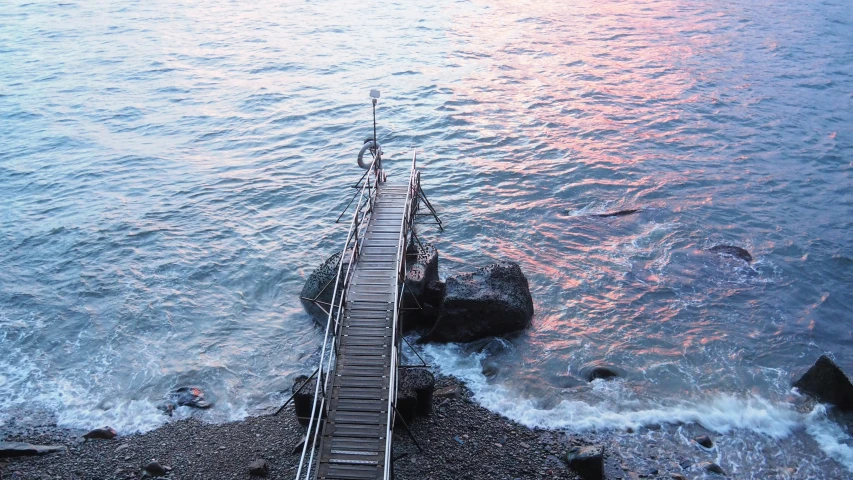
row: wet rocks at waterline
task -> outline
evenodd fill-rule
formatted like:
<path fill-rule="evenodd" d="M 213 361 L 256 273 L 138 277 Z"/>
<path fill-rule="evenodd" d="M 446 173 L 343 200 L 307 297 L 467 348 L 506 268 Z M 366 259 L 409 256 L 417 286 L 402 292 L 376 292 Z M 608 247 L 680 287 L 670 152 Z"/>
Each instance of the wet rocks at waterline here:
<path fill-rule="evenodd" d="M 811 395 L 820 401 L 832 404 L 845 411 L 853 410 L 853 385 L 845 373 L 826 355 L 822 355 L 807 372 L 794 382 L 793 386 L 797 387 L 801 392 Z"/>
<path fill-rule="evenodd" d="M 341 256 L 341 252 L 337 252 L 328 258 L 311 273 L 306 281 L 300 294 L 303 305 L 312 318 L 320 325 L 325 327 L 328 315 L 328 307 L 332 300 L 335 283 L 335 279 L 339 269 L 339 265 Z"/>
<path fill-rule="evenodd" d="M 591 382 L 599 379 L 608 380 L 626 376 L 626 372 L 620 368 L 612 365 L 597 363 L 591 363 L 593 364 L 584 365 L 580 370 L 580 375 L 588 381 Z"/>
<path fill-rule="evenodd" d="M 402 299 L 406 314 L 402 325 L 405 330 L 420 330 L 428 332 L 419 340 L 423 342 L 468 342 L 489 337 L 502 336 L 528 328 L 531 324 L 534 308 L 528 282 L 519 265 L 514 262 L 503 262 L 479 268 L 472 272 L 449 276 L 444 284 L 439 280 L 438 271 L 439 254 L 437 249 L 428 243 L 421 246 L 410 246 L 407 252 L 410 261 L 406 273 L 406 284 Z M 325 327 L 341 256 L 335 253 L 309 275 L 301 292 L 301 298 L 306 309 L 318 324 Z"/>

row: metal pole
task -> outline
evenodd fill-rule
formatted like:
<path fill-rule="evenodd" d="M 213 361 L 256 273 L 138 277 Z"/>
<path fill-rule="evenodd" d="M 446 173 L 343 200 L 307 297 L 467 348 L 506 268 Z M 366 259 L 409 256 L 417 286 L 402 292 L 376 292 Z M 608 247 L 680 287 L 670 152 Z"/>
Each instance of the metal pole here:
<path fill-rule="evenodd" d="M 376 99 L 373 99 L 373 120 L 374 134 L 373 143 L 374 141 L 373 148 L 375 149 L 377 145 L 376 121 L 376 117 L 375 108 L 377 103 Z"/>

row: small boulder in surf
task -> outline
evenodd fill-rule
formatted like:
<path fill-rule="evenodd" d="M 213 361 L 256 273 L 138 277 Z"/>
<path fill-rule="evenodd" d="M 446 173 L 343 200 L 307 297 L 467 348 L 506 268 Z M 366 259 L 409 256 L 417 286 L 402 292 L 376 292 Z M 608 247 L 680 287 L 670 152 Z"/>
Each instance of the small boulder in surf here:
<path fill-rule="evenodd" d="M 853 385 L 845 373 L 826 355 L 822 355 L 804 375 L 794 382 L 793 386 L 822 402 L 830 403 L 845 411 L 853 410 Z"/>
<path fill-rule="evenodd" d="M 729 256 L 743 260 L 748 263 L 754 259 L 749 252 L 743 248 L 729 245 L 715 245 L 708 250 L 712 252 L 720 255 Z"/>
<path fill-rule="evenodd" d="M 165 411 L 170 415 L 175 406 L 187 406 L 192 408 L 207 409 L 213 407 L 213 402 L 207 399 L 205 393 L 201 388 L 194 386 L 181 387 L 173 391 L 168 394 L 166 402 L 158 408 Z"/>

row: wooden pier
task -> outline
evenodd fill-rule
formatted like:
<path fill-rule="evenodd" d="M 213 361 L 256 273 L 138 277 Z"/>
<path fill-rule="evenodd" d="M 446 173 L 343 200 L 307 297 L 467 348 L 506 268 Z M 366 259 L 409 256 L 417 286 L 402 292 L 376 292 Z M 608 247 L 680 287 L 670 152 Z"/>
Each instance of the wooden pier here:
<path fill-rule="evenodd" d="M 356 263 L 346 292 L 342 326 L 335 365 L 331 380 L 331 396 L 320 446 L 317 479 L 384 479 L 390 429 L 389 400 L 392 396 L 391 374 L 394 325 L 398 289 L 398 265 L 402 224 L 405 220 L 408 185 L 380 184 L 361 248 L 361 254 Z"/>
<path fill-rule="evenodd" d="M 406 183 L 388 183 L 379 161 L 375 159 L 363 178 L 349 232 L 343 249 L 333 292 L 319 366 L 320 379 L 317 383 L 309 426 L 309 436 L 313 441 L 305 443 L 296 479 L 370 480 L 391 478 L 391 440 L 395 416 L 401 336 L 399 332 L 401 300 L 405 290 L 406 250 L 413 237 L 412 227 L 421 203 L 435 213 L 420 190 L 420 176 L 413 156 L 411 172 Z"/>

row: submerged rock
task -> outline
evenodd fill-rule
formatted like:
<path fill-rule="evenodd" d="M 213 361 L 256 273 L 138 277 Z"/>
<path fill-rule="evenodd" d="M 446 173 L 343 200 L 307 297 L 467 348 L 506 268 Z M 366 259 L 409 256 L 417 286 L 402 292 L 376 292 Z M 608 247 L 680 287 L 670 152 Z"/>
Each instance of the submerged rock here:
<path fill-rule="evenodd" d="M 472 342 L 466 345 L 463 350 L 467 355 L 480 354 L 484 355 L 481 361 L 481 371 L 485 376 L 490 378 L 496 376 L 501 370 L 497 357 L 503 355 L 512 349 L 511 345 L 506 339 L 495 337 L 490 337 Z"/>
<path fill-rule="evenodd" d="M 812 395 L 819 401 L 833 404 L 843 410 L 853 410 L 853 385 L 849 379 L 844 373 L 829 357 L 822 355 L 808 371 L 793 384 L 802 392 Z"/>
<path fill-rule="evenodd" d="M 116 437 L 117 433 L 115 430 L 108 426 L 101 428 L 96 428 L 83 435 L 84 440 L 101 439 L 112 439 Z"/>
<path fill-rule="evenodd" d="M 594 214 L 594 216 L 606 218 L 609 217 L 625 216 L 640 212 L 640 209 L 625 209 L 622 210 L 597 214 Z"/>
<path fill-rule="evenodd" d="M 528 283 L 518 264 L 509 261 L 480 268 L 474 272 L 448 277 L 437 321 L 433 330 L 423 337 L 420 341 L 451 342 L 468 342 L 490 336 L 498 336 L 525 329 L 530 325 L 534 311 Z"/>
<path fill-rule="evenodd" d="M 590 446 L 580 447 L 574 446 L 567 452 L 566 459 L 568 466 L 585 480 L 604 480 L 604 472 L 603 447 L 599 446 Z"/>
<path fill-rule="evenodd" d="M 607 380 L 625 376 L 625 372 L 616 367 L 608 365 L 590 365 L 581 368 L 580 373 L 583 378 L 590 382 L 597 379 L 602 379 Z"/>
<path fill-rule="evenodd" d="M 177 406 L 176 404 L 169 401 L 157 405 L 157 409 L 162 411 L 165 414 L 171 417 L 173 413 Z"/>
<path fill-rule="evenodd" d="M 707 449 L 711 449 L 713 446 L 713 442 L 708 435 L 700 435 L 702 436 L 695 437 L 693 440 L 698 444 L 703 447 Z"/>
<path fill-rule="evenodd" d="M 700 468 L 710 473 L 712 473 L 725 476 L 726 474 L 724 470 L 717 464 L 712 462 L 705 462 L 700 464 Z"/>
<path fill-rule="evenodd" d="M 57 446 L 35 445 L 23 442 L 0 442 L 0 458 L 10 457 L 42 455 L 52 453 L 64 452 L 67 450 L 65 446 Z"/>
<path fill-rule="evenodd" d="M 722 255 L 731 256 L 746 261 L 747 263 L 752 262 L 753 258 L 750 253 L 746 250 L 740 247 L 733 246 L 727 245 L 717 245 L 708 249 L 712 252 Z"/>
<path fill-rule="evenodd" d="M 570 375 L 552 375 L 546 378 L 550 385 L 556 388 L 565 389 L 574 388 L 585 384 L 585 382 Z"/>

